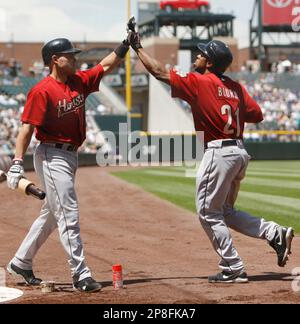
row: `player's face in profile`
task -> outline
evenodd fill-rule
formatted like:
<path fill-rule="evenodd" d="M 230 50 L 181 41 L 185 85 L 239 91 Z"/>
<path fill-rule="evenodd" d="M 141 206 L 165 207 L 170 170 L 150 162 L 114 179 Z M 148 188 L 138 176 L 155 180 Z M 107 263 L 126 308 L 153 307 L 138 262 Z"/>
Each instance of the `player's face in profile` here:
<path fill-rule="evenodd" d="M 63 70 L 67 75 L 71 75 L 75 73 L 76 71 L 76 59 L 74 54 L 70 53 L 71 54 L 63 54 L 59 55 L 58 60 L 57 60 L 59 68 Z"/>
<path fill-rule="evenodd" d="M 193 65 L 195 70 L 196 71 L 201 74 L 204 74 L 206 72 L 207 66 L 207 58 L 200 53 L 197 57 L 196 60 Z"/>

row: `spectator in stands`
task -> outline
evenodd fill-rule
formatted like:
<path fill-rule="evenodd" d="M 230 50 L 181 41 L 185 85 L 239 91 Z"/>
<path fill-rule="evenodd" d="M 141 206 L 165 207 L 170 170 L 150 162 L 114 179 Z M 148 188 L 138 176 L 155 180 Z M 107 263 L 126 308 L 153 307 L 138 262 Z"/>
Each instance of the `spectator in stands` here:
<path fill-rule="evenodd" d="M 18 76 L 18 65 L 16 59 L 12 58 L 9 61 L 9 69 L 10 67 L 9 75 L 14 78 Z"/>
<path fill-rule="evenodd" d="M 274 72 L 275 72 L 279 74 L 288 73 L 293 71 L 293 65 L 291 61 L 286 56 L 282 56 L 278 62 L 276 64 L 276 61 L 274 65 L 274 62 L 271 69 L 273 73 Z"/>

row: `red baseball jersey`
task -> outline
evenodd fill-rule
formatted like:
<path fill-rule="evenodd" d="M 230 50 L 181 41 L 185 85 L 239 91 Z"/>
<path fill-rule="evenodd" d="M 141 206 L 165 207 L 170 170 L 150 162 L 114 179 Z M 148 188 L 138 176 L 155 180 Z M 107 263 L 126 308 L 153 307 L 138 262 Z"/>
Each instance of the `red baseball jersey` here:
<path fill-rule="evenodd" d="M 174 70 L 171 70 L 171 79 L 172 97 L 176 97 L 184 100 L 191 105 L 194 121 L 196 131 L 205 131 L 205 143 L 215 140 L 226 139 L 243 139 L 244 126 L 245 122 L 254 123 L 258 123 L 262 121 L 263 117 L 261 109 L 257 103 L 252 99 L 243 86 L 236 82 L 225 76 L 220 78 L 214 74 L 210 73 L 203 75 L 199 73 L 190 73 L 183 75 Z"/>
<path fill-rule="evenodd" d="M 57 142 L 70 143 L 79 146 L 83 143 L 86 137 L 85 100 L 90 93 L 98 91 L 100 82 L 104 72 L 103 67 L 99 64 L 91 69 L 84 71 L 79 71 L 74 75 L 69 77 L 66 83 L 62 83 L 49 76 L 45 78 L 32 88 L 28 95 L 23 114 L 21 119 L 23 123 L 28 123 L 36 126 L 36 138 L 42 142 Z"/>

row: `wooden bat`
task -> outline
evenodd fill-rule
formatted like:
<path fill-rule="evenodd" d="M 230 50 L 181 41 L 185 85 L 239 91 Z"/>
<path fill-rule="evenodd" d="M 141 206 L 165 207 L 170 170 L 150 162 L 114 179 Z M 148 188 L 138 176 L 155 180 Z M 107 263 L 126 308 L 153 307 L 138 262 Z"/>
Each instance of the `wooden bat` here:
<path fill-rule="evenodd" d="M 27 195 L 30 195 L 37 199 L 42 200 L 44 200 L 46 196 L 45 192 L 44 192 L 33 184 L 32 182 L 24 178 L 23 178 L 19 181 L 18 190 Z M 7 180 L 7 176 L 5 172 L 0 170 L 0 183 Z"/>

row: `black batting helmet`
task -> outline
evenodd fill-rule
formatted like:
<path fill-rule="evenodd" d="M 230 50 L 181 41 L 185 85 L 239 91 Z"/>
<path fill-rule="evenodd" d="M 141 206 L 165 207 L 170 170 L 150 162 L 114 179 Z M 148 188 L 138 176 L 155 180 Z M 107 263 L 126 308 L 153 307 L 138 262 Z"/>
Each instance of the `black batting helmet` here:
<path fill-rule="evenodd" d="M 213 67 L 216 72 L 220 73 L 224 73 L 226 70 L 231 64 L 233 60 L 233 56 L 230 49 L 229 49 L 228 45 L 227 45 L 221 41 L 217 40 L 213 40 L 206 44 L 200 42 L 197 46 L 201 53 L 211 61 L 214 65 Z"/>
<path fill-rule="evenodd" d="M 45 44 L 42 49 L 42 54 L 43 60 L 45 65 L 49 65 L 51 61 L 52 56 L 56 54 L 71 53 L 80 53 L 81 51 L 80 49 L 74 48 L 73 44 L 67 39 L 63 38 L 58 38 L 53 40 L 52 40 Z"/>

